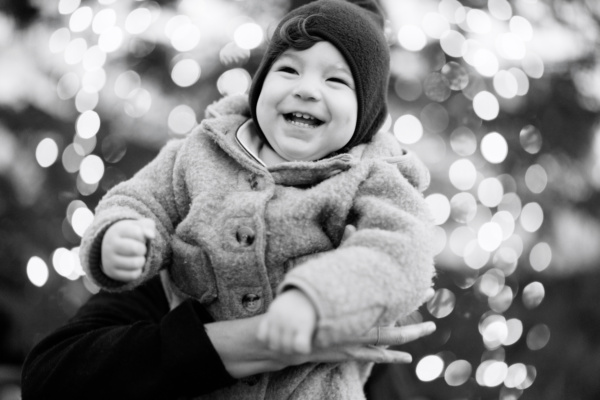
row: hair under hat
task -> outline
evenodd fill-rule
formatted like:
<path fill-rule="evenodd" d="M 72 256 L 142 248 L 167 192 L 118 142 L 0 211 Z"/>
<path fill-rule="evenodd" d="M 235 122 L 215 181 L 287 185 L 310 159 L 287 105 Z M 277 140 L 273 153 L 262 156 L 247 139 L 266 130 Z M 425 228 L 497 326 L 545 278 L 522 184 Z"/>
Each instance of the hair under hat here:
<path fill-rule="evenodd" d="M 291 11 L 282 18 L 275 30 L 253 80 L 249 95 L 251 114 L 256 122 L 256 105 L 266 76 L 275 60 L 286 50 L 292 47 L 297 47 L 294 43 L 295 38 L 307 35 L 332 43 L 343 55 L 351 70 L 355 83 L 358 106 L 357 125 L 354 133 L 348 144 L 339 152 L 344 152 L 359 144 L 368 142 L 380 128 L 387 117 L 387 95 L 390 61 L 389 47 L 384 35 L 384 17 L 378 4 L 373 0 L 317 0 Z"/>

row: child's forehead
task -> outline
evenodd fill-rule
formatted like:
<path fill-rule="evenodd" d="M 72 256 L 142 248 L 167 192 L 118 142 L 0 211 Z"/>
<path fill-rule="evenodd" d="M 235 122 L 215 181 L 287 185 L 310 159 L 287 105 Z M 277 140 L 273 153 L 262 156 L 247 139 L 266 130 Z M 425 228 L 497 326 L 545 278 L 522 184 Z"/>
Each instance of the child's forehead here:
<path fill-rule="evenodd" d="M 338 69 L 342 69 L 350 71 L 349 65 L 345 58 L 338 48 L 331 42 L 323 40 L 315 43 L 310 47 L 306 49 L 298 49 L 291 47 L 287 49 L 277 56 L 274 61 L 275 62 L 282 60 L 285 61 L 287 60 L 298 61 L 302 60 L 304 56 L 308 51 L 316 46 L 318 47 L 318 57 L 324 61 L 327 60 L 335 60 L 335 67 Z M 328 57 L 333 55 L 338 57 Z"/>

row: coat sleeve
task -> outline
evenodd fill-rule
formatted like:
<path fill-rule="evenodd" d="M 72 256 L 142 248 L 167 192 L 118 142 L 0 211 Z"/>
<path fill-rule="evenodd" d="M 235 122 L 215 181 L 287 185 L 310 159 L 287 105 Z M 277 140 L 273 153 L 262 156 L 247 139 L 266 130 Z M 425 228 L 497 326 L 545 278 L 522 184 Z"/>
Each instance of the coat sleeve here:
<path fill-rule="evenodd" d="M 80 257 L 83 268 L 91 279 L 102 288 L 110 291 L 129 290 L 157 274 L 163 262 L 170 258 L 170 237 L 188 201 L 184 181 L 183 170 L 178 167 L 180 160 L 180 150 L 183 144 L 183 140 L 174 140 L 167 143 L 154 160 L 149 163 L 130 179 L 117 185 L 106 193 L 96 208 L 94 220 L 83 236 L 80 249 Z M 123 283 L 107 277 L 101 270 L 101 247 L 104 234 L 109 227 L 117 221 L 129 219 L 151 218 L 156 222 L 157 236 L 150 243 L 142 276 L 133 282 Z"/>
<path fill-rule="evenodd" d="M 24 400 L 51 399 L 171 399 L 208 393 L 236 382 L 226 371 L 204 328 L 204 324 L 212 321 L 211 316 L 198 304 L 188 300 L 170 312 L 160 281 L 157 277 L 131 291 L 120 293 L 101 292 L 90 299 L 67 324 L 50 334 L 35 346 L 27 357 L 22 370 L 22 395 Z"/>
<path fill-rule="evenodd" d="M 363 334 L 372 327 L 386 325 L 394 322 L 401 316 L 412 312 L 422 304 L 427 289 L 431 287 L 434 273 L 433 252 L 431 243 L 433 228 L 428 208 L 420 191 L 399 171 L 407 170 L 408 166 L 390 162 L 371 162 L 368 167 L 367 177 L 360 186 L 354 200 L 348 221 L 358 229 L 336 249 L 316 255 L 289 272 L 279 290 L 292 286 L 299 288 L 309 297 L 317 309 L 319 317 L 316 343 L 323 346 L 341 342 L 346 338 Z"/>

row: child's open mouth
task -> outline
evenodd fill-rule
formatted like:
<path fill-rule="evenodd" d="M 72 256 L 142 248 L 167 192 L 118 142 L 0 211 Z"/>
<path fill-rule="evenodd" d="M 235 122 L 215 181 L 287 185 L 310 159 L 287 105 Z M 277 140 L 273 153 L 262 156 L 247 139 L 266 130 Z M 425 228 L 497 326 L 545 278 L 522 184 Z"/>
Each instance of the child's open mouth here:
<path fill-rule="evenodd" d="M 308 114 L 304 113 L 296 112 L 288 113 L 283 115 L 285 120 L 299 127 L 306 128 L 315 128 L 323 124 L 324 122 Z"/>

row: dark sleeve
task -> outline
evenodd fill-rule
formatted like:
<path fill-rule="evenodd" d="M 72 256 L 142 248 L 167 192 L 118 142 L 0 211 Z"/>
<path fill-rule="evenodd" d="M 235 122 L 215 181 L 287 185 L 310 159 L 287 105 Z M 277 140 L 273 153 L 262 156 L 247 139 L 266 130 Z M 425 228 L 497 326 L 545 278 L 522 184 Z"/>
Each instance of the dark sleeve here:
<path fill-rule="evenodd" d="M 45 399 L 167 399 L 204 394 L 232 384 L 236 381 L 229 375 L 205 331 L 203 323 L 212 322 L 212 317 L 197 303 L 188 300 L 170 312 L 160 280 L 157 276 L 145 284 L 129 292 L 117 293 L 100 292 L 92 297 L 67 324 L 51 334 L 34 347 L 25 361 L 22 373 L 22 400 Z"/>

